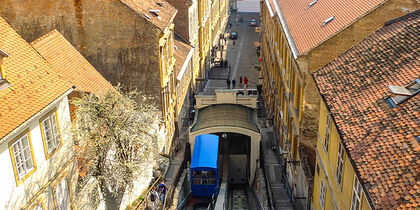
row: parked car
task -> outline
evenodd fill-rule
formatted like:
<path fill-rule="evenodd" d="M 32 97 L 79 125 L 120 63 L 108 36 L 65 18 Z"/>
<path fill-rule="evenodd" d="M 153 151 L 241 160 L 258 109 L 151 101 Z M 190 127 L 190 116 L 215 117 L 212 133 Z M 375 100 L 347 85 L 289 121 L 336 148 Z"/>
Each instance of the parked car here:
<path fill-rule="evenodd" d="M 249 23 L 251 27 L 252 26 L 256 26 L 257 24 L 257 23 L 256 19 L 251 19 Z"/>
<path fill-rule="evenodd" d="M 230 35 L 230 39 L 233 40 L 238 38 L 238 33 L 236 32 L 231 32 Z"/>

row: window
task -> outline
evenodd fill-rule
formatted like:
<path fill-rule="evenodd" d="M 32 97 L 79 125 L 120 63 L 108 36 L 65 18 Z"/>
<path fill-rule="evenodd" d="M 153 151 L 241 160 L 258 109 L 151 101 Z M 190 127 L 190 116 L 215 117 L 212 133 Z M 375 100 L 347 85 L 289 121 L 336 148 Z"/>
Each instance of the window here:
<path fill-rule="evenodd" d="M 321 208 L 324 209 L 325 201 L 325 190 L 326 192 L 324 180 L 321 177 L 321 183 L 320 194 L 320 198 L 319 200 Z"/>
<path fill-rule="evenodd" d="M 36 168 L 36 164 L 35 164 L 29 130 L 26 130 L 14 140 L 9 143 L 9 149 L 12 160 L 13 166 L 15 173 L 17 185 L 20 185 Z"/>
<path fill-rule="evenodd" d="M 340 141 L 339 143 L 339 148 L 337 164 L 336 175 L 338 184 L 341 188 L 342 177 L 343 173 L 344 155 L 344 149 Z"/>
<path fill-rule="evenodd" d="M 65 177 L 61 179 L 61 180 L 55 187 L 54 185 L 53 192 L 54 200 L 56 209 L 61 210 L 66 210 L 70 209 L 70 199 L 69 192 L 68 188 L 67 177 Z"/>
<path fill-rule="evenodd" d="M 43 208 L 42 203 L 39 203 L 38 205 L 33 208 L 33 210 L 43 210 Z"/>
<path fill-rule="evenodd" d="M 49 113 L 40 120 L 42 136 L 43 137 L 45 153 L 48 159 L 51 154 L 58 148 L 60 147 L 61 143 L 61 141 L 59 129 L 57 117 L 56 110 L 53 110 L 53 111 Z"/>
<path fill-rule="evenodd" d="M 329 114 L 327 114 L 326 132 L 325 134 L 324 149 L 327 155 L 328 155 L 329 144 L 330 136 L 330 132 L 331 118 Z"/>
<path fill-rule="evenodd" d="M 354 179 L 353 192 L 351 204 L 351 210 L 358 210 L 360 209 L 362 188 L 355 174 Z"/>
<path fill-rule="evenodd" d="M 166 71 L 165 67 L 166 69 L 166 62 L 163 48 L 162 47 L 161 54 L 161 58 L 162 68 L 162 72 L 164 75 Z"/>
<path fill-rule="evenodd" d="M 392 94 L 390 98 L 385 99 L 388 104 L 393 108 L 397 106 L 420 92 L 420 79 L 416 79 L 404 87 L 389 85 L 388 86 Z"/>

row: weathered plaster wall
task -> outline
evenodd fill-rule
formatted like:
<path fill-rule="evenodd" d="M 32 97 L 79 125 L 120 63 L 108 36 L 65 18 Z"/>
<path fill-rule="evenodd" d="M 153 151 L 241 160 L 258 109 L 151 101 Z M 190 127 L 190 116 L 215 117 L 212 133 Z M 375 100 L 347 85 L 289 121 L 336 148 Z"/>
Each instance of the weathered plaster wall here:
<path fill-rule="evenodd" d="M 158 40 L 161 31 L 145 19 L 117 0 L 58 0 L 54 1 L 46 0 L 22 0 L 18 2 L 14 0 L 1 0 L 0 14 L 10 24 L 29 42 L 56 28 L 72 43 L 79 52 L 108 80 L 115 85 L 119 82 L 130 89 L 136 88 L 157 97 L 157 102 L 160 102 L 160 82 Z"/>
<path fill-rule="evenodd" d="M 415 0 L 390 0 L 354 23 L 349 27 L 340 32 L 309 52 L 309 54 L 301 56 L 297 61 L 300 67 L 305 73 L 304 106 L 301 144 L 316 146 L 317 131 L 318 125 L 320 96 L 311 74 L 328 63 L 376 30 L 383 26 L 384 23 L 388 21 L 404 15 L 413 10 L 420 9 L 420 3 Z"/>

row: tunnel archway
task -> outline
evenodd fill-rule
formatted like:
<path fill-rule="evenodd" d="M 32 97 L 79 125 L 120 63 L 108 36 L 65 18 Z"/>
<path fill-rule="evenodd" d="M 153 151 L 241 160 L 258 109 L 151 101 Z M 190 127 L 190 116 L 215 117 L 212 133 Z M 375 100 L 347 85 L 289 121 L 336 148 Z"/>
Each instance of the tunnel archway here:
<path fill-rule="evenodd" d="M 260 134 L 260 130 L 257 124 L 256 110 L 245 106 L 229 104 L 217 104 L 200 109 L 197 111 L 193 125 L 189 128 L 189 142 L 191 146 L 191 156 L 194 146 L 195 138 L 200 135 L 207 134 L 213 134 L 220 135 L 225 133 L 232 137 L 236 135 L 236 138 L 231 138 L 232 140 L 228 147 L 235 145 L 245 145 L 245 148 L 238 147 L 231 151 L 232 155 L 239 155 L 245 152 L 247 153 L 247 178 L 248 183 L 252 183 L 254 178 L 260 148 L 259 147 L 261 138 Z"/>

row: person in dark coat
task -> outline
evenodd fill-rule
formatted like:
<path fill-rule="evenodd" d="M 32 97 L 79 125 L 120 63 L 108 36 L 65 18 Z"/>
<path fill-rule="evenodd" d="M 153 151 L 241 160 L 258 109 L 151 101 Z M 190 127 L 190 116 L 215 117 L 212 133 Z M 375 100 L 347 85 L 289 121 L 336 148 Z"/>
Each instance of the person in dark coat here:
<path fill-rule="evenodd" d="M 226 81 L 227 87 L 227 89 L 230 89 L 231 80 L 230 82 L 229 77 Z"/>
<path fill-rule="evenodd" d="M 240 87 L 242 87 L 243 84 L 242 83 L 243 81 L 241 76 L 240 75 L 239 82 Z"/>
<path fill-rule="evenodd" d="M 235 89 L 236 81 L 234 77 L 232 80 L 232 89 Z"/>

